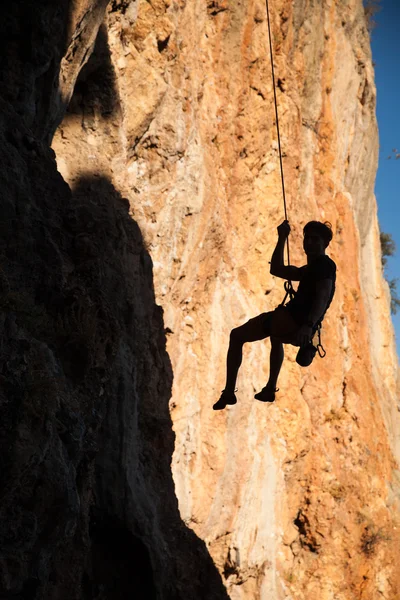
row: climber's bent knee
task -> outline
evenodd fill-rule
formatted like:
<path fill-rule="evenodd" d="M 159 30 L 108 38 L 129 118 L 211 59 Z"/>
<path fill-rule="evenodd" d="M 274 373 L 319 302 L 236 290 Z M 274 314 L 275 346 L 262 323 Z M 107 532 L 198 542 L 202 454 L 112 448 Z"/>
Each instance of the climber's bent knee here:
<path fill-rule="evenodd" d="M 247 342 L 251 342 L 265 339 L 270 335 L 271 331 L 272 318 L 273 312 L 263 313 L 251 319 L 241 326 L 232 330 L 230 336 L 231 343 L 236 344 L 243 344 Z"/>
<path fill-rule="evenodd" d="M 237 327 L 232 330 L 230 334 L 230 341 L 233 343 L 242 343 L 240 331 L 240 327 Z"/>

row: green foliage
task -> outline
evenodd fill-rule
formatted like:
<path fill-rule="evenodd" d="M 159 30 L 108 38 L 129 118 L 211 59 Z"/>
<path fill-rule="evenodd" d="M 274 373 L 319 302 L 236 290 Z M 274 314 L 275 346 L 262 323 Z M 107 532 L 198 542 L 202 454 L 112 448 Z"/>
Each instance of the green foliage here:
<path fill-rule="evenodd" d="M 382 232 L 380 232 L 380 239 L 382 258 L 382 264 L 385 268 L 387 264 L 387 259 L 386 257 L 390 256 L 394 256 L 396 249 L 396 245 L 393 239 L 391 234 Z"/>
<path fill-rule="evenodd" d="M 400 299 L 397 292 L 397 286 L 398 278 L 393 278 L 395 279 L 388 280 L 389 287 L 391 295 L 391 313 L 393 314 L 397 314 L 397 311 L 400 307 Z"/>
<path fill-rule="evenodd" d="M 366 18 L 368 30 L 370 32 L 376 27 L 375 14 L 381 10 L 381 0 L 364 0 L 364 10 Z"/>
<path fill-rule="evenodd" d="M 396 246 L 395 242 L 392 237 L 392 235 L 388 233 L 380 232 L 381 254 L 381 259 L 383 268 L 385 269 L 387 265 L 387 256 L 394 256 L 396 252 Z M 391 295 L 391 314 L 397 314 L 397 311 L 400 307 L 400 299 L 398 295 L 397 288 L 398 278 L 389 279 L 385 272 L 385 277 L 388 283 Z"/>

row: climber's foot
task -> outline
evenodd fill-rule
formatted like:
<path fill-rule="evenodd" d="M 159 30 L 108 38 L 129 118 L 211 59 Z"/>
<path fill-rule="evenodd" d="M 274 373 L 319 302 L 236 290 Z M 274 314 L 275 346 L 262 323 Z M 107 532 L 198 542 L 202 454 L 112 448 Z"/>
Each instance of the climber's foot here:
<path fill-rule="evenodd" d="M 229 392 L 225 390 L 223 390 L 220 398 L 213 406 L 213 410 L 220 410 L 224 409 L 227 405 L 232 405 L 236 404 L 237 400 L 234 392 Z"/>
<path fill-rule="evenodd" d="M 270 403 L 274 402 L 275 398 L 275 393 L 280 389 L 274 387 L 267 384 L 263 389 L 254 396 L 257 400 L 264 402 L 270 402 Z"/>

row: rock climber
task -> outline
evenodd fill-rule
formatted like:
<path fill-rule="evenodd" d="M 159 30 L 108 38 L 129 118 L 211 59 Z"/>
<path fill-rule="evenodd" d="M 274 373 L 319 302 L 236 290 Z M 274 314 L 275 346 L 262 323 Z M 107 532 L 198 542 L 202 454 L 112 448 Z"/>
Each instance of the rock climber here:
<path fill-rule="evenodd" d="M 327 222 L 311 221 L 306 224 L 303 230 L 303 248 L 307 258 L 307 264 L 301 267 L 284 266 L 284 247 L 290 232 L 290 223 L 286 219 L 278 227 L 278 240 L 271 259 L 270 268 L 271 274 L 283 279 L 300 282 L 296 293 L 285 306 L 281 305 L 273 311 L 263 313 L 231 331 L 227 357 L 227 368 L 226 385 L 219 400 L 212 406 L 214 410 L 222 410 L 228 405 L 234 405 L 237 401 L 235 394 L 236 379 L 242 360 L 243 343 L 271 338 L 270 369 L 268 384 L 254 397 L 263 402 L 273 402 L 277 391 L 276 385 L 284 356 L 283 343 L 289 343 L 300 348 L 298 355 L 311 352 L 305 363 L 298 359 L 299 364 L 306 366 L 310 363 L 316 351 L 311 341 L 332 301 L 335 290 L 336 272 L 336 265 L 325 252 L 332 238 L 331 224 Z"/>

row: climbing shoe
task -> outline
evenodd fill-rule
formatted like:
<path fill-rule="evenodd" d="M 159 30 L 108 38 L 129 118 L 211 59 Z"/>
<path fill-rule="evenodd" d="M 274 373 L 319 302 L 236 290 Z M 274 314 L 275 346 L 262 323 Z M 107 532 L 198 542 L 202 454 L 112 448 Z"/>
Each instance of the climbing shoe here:
<path fill-rule="evenodd" d="M 274 389 L 266 385 L 263 389 L 254 396 L 257 400 L 264 402 L 274 402 L 275 398 L 275 393 L 280 390 L 277 388 Z"/>
<path fill-rule="evenodd" d="M 213 405 L 213 410 L 220 410 L 224 409 L 227 405 L 233 405 L 237 403 L 237 400 L 234 392 L 229 392 L 225 390 L 223 390 L 219 400 Z"/>
<path fill-rule="evenodd" d="M 314 358 L 317 351 L 317 349 L 310 341 L 310 343 L 300 348 L 298 352 L 296 357 L 296 361 L 300 366 L 304 367 L 308 367 L 312 362 Z"/>

